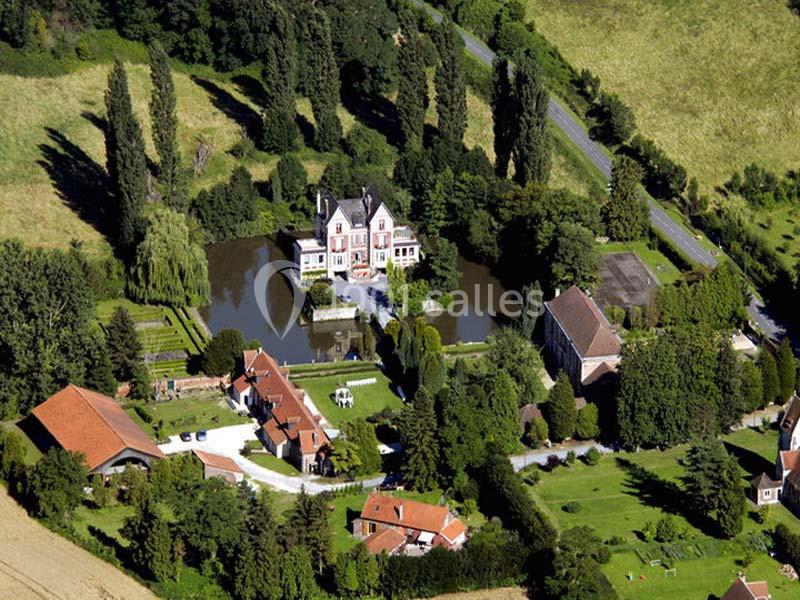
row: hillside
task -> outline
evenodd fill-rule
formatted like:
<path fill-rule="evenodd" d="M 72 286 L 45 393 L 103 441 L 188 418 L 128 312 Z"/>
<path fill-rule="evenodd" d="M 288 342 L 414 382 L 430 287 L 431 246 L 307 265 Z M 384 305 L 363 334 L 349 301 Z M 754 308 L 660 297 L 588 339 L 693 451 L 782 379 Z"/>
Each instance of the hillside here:
<path fill-rule="evenodd" d="M 587 68 L 601 77 L 604 90 L 615 92 L 634 109 L 639 130 L 653 139 L 700 181 L 702 192 L 711 192 L 748 163 L 754 161 L 780 173 L 796 168 L 800 150 L 800 61 L 800 19 L 787 9 L 785 0 L 731 0 L 722 3 L 709 0 L 571 0 L 527 0 L 528 17 L 533 19 L 538 30 L 562 52 L 575 69 Z"/>
<path fill-rule="evenodd" d="M 57 598 L 81 600 L 101 599 L 105 600 L 120 599 L 129 600 L 155 598 L 148 590 L 116 568 L 67 541 L 30 518 L 8 494 L 4 487 L 0 487 L 0 538 L 4 541 L 0 546 L 0 597 L 22 600 L 30 598 Z"/>

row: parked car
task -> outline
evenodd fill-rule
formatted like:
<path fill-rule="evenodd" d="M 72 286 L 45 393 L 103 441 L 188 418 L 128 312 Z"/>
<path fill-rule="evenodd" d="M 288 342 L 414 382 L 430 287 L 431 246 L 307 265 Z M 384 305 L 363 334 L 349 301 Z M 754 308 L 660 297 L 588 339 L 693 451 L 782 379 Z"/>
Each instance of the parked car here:
<path fill-rule="evenodd" d="M 382 491 L 393 491 L 402 488 L 402 476 L 398 473 L 391 473 L 386 476 L 384 480 L 380 483 L 379 488 Z"/>
<path fill-rule="evenodd" d="M 181 441 L 186 442 L 187 442 L 191 441 L 192 437 L 190 432 L 186 431 L 180 433 L 180 437 Z"/>
<path fill-rule="evenodd" d="M 207 438 L 207 431 L 203 429 L 204 430 L 198 430 L 196 433 L 196 437 L 197 441 L 205 441 Z"/>

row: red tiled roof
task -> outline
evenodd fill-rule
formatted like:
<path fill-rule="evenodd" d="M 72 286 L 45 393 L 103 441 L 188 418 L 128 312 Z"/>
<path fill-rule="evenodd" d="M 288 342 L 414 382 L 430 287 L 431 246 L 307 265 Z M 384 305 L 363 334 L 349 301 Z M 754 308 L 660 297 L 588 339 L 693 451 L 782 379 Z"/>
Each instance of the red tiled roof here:
<path fill-rule="evenodd" d="M 621 350 L 620 341 L 612 331 L 606 318 L 591 298 L 574 285 L 566 291 L 545 304 L 564 332 L 570 339 L 582 358 L 593 357 L 610 356 L 619 354 Z"/>
<path fill-rule="evenodd" d="M 765 581 L 748 583 L 742 576 L 734 582 L 722 597 L 721 600 L 766 600 L 770 597 L 768 587 L 768 583 Z"/>
<path fill-rule="evenodd" d="M 793 450 L 789 451 L 781 451 L 779 455 L 781 464 L 784 470 L 795 471 L 800 465 L 800 450 Z"/>
<path fill-rule="evenodd" d="M 465 524 L 457 518 L 455 518 L 441 530 L 440 535 L 444 537 L 448 542 L 453 543 L 463 534 L 468 530 Z"/>
<path fill-rule="evenodd" d="M 448 523 L 450 515 L 448 508 L 444 506 L 438 506 L 381 494 L 374 492 L 369 495 L 361 512 L 361 518 L 370 521 L 375 521 L 416 530 L 438 533 L 442 531 Z"/>
<path fill-rule="evenodd" d="M 196 449 L 192 451 L 204 465 L 207 466 L 235 473 L 243 473 L 239 466 L 229 457 L 219 455 L 205 452 Z"/>
<path fill-rule="evenodd" d="M 326 433 L 319 427 L 319 422 L 305 405 L 303 392 L 297 388 L 288 380 L 288 371 L 280 368 L 272 357 L 262 350 L 246 350 L 244 354 L 245 376 L 254 386 L 259 396 L 272 404 L 272 416 L 263 427 L 265 431 L 276 444 L 287 438 L 300 444 L 302 454 L 315 453 L 322 447 L 330 443 Z M 317 444 L 313 444 L 313 433 L 317 434 Z"/>
<path fill-rule="evenodd" d="M 92 471 L 124 450 L 129 449 L 157 458 L 164 458 L 163 454 L 153 442 L 135 423 L 125 412 L 117 402 L 107 396 L 70 384 L 34 409 L 32 413 L 64 449 L 75 452 L 80 452 L 85 455 L 87 468 Z"/>
<path fill-rule="evenodd" d="M 399 548 L 406 542 L 406 538 L 401 532 L 394 528 L 390 527 L 372 534 L 365 539 L 364 543 L 370 553 L 377 555 L 383 552 L 391 554 Z"/>
<path fill-rule="evenodd" d="M 240 393 L 248 389 L 251 385 L 248 380 L 246 375 L 242 375 L 236 379 L 232 384 L 235 390 Z"/>

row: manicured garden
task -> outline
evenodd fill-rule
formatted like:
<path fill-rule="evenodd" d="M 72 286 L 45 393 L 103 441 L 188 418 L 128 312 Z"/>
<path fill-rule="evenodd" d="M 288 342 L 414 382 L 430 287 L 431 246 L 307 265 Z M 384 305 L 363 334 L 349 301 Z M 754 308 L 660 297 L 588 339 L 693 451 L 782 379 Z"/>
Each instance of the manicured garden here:
<path fill-rule="evenodd" d="M 161 439 L 186 431 L 195 432 L 200 429 L 209 429 L 248 423 L 250 418 L 240 416 L 230 408 L 221 392 L 215 390 L 186 393 L 181 398 L 158 403 L 144 404 L 129 403 L 126 407 L 126 411 L 140 427 L 153 437 Z M 149 416 L 144 418 L 140 412 Z"/>
<path fill-rule="evenodd" d="M 202 327 L 194 320 L 186 309 L 163 306 L 139 305 L 124 298 L 99 302 L 96 313 L 98 320 L 104 325 L 108 323 L 116 307 L 120 306 L 126 308 L 136 324 L 144 353 L 150 355 L 177 353 L 185 353 L 188 358 L 164 358 L 155 362 L 152 368 L 152 376 L 157 377 L 179 378 L 187 376 L 188 361 L 191 357 L 200 355 L 207 342 L 207 337 Z"/>
<path fill-rule="evenodd" d="M 385 409 L 399 410 L 403 406 L 403 402 L 395 393 L 389 379 L 379 371 L 336 376 L 300 378 L 294 381 L 298 386 L 307 392 L 319 410 L 333 426 L 337 427 L 343 423 L 358 418 L 365 418 L 380 412 Z M 375 376 L 377 383 L 351 388 L 355 402 L 351 408 L 342 408 L 336 405 L 333 400 L 333 395 L 337 386 L 351 380 L 367 379 Z"/>
<path fill-rule="evenodd" d="M 782 505 L 771 506 L 762 525 L 754 519 L 755 508 L 748 504 L 751 514 L 745 517 L 745 530 L 732 541 L 719 540 L 704 534 L 687 517 L 685 511 L 686 501 L 678 487 L 683 470 L 679 462 L 688 448 L 684 445 L 665 451 L 653 450 L 602 456 L 599 465 L 589 466 L 579 461 L 542 474 L 541 481 L 530 489 L 538 504 L 561 530 L 584 525 L 592 527 L 602 539 L 611 541 L 612 560 L 603 569 L 623 598 L 706 598 L 710 594 L 721 595 L 740 570 L 746 572 L 750 580 L 767 579 L 774 597 L 786 597 L 800 590 L 796 582 L 791 582 L 777 573 L 780 564 L 758 549 L 765 539 L 761 534 L 782 522 L 794 528 L 800 527 L 800 521 Z M 777 445 L 777 433 L 742 430 L 724 437 L 728 451 L 737 457 L 742 468 L 742 487 L 744 491 L 752 477 L 764 471 L 771 474 Z M 665 514 L 671 514 L 679 530 L 685 531 L 683 538 L 668 544 L 644 540 L 648 523 L 657 523 Z M 650 567 L 649 560 L 661 560 L 662 565 Z M 676 574 L 665 575 L 668 568 L 676 568 Z"/>

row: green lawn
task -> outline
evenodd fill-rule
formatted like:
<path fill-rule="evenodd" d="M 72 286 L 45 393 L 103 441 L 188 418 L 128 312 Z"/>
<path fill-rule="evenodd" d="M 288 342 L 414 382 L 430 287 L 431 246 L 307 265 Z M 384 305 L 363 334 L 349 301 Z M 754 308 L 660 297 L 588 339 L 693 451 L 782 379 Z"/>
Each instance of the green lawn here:
<path fill-rule="evenodd" d="M 331 424 L 337 427 L 343 423 L 358 418 L 365 418 L 375 414 L 386 408 L 397 409 L 402 408 L 403 403 L 395 394 L 390 387 L 390 381 L 383 373 L 377 371 L 368 373 L 344 374 L 324 377 L 302 378 L 295 380 L 296 384 L 307 392 L 317 407 Z M 353 388 L 354 404 L 352 408 L 340 408 L 333 403 L 332 396 L 338 384 L 343 384 L 348 380 L 364 379 L 374 376 L 377 380 L 376 384 Z"/>
<path fill-rule="evenodd" d="M 12 421 L 0 421 L 0 429 L 11 432 L 17 436 L 21 441 L 25 449 L 25 464 L 34 464 L 40 459 L 42 455 L 40 451 L 29 437 L 20 428 L 16 422 Z"/>
<path fill-rule="evenodd" d="M 358 517 L 369 494 L 367 491 L 363 493 L 336 497 L 329 503 L 333 508 L 328 518 L 333 531 L 333 550 L 335 554 L 345 551 L 355 546 L 358 541 L 352 534 L 351 523 L 353 519 Z M 392 494 L 405 498 L 411 499 L 430 504 L 437 504 L 441 498 L 442 490 L 434 490 L 429 492 L 421 493 L 402 491 L 395 492 Z"/>
<path fill-rule="evenodd" d="M 300 474 L 300 471 L 292 464 L 286 460 L 267 453 L 253 453 L 245 458 L 256 464 L 267 469 L 289 476 L 295 476 Z"/>
<path fill-rule="evenodd" d="M 601 254 L 608 254 L 624 252 L 634 252 L 658 279 L 660 284 L 672 284 L 679 280 L 681 276 L 680 270 L 662 253 L 658 250 L 651 248 L 646 241 L 635 241 L 633 242 L 609 242 L 605 244 L 601 244 L 598 248 Z"/>
<path fill-rule="evenodd" d="M 96 535 L 92 535 L 92 530 L 98 530 L 122 545 L 126 546 L 127 542 L 118 531 L 123 527 L 125 519 L 135 514 L 135 507 L 126 505 L 118 504 L 100 509 L 83 505 L 79 506 L 74 513 L 71 523 L 78 535 L 87 540 L 95 539 Z"/>
<path fill-rule="evenodd" d="M 230 408 L 221 392 L 215 390 L 194 392 L 190 395 L 185 394 L 182 398 L 155 404 L 146 404 L 142 406 L 152 417 L 152 423 L 145 423 L 131 405 L 127 406 L 126 411 L 142 428 L 152 436 L 156 436 L 155 427 L 162 419 L 164 424 L 160 434 L 162 438 L 188 431 L 194 432 L 200 429 L 209 429 L 251 422 L 249 418 L 240 416 Z"/>
<path fill-rule="evenodd" d="M 682 514 L 682 500 L 673 488 L 683 471 L 678 462 L 688 447 L 683 446 L 665 451 L 654 450 L 603 456 L 599 465 L 591 467 L 579 462 L 571 467 L 561 467 L 550 473 L 543 473 L 541 482 L 531 489 L 532 495 L 561 530 L 582 525 L 592 527 L 603 540 L 620 535 L 624 541 L 620 546 L 610 546 L 614 558 L 604 569 L 623 599 L 689 598 L 706 599 L 709 594 L 721 594 L 742 567 L 735 562 L 745 553 L 736 541 L 719 541 L 707 536 L 690 524 Z M 636 550 L 662 555 L 655 545 L 642 542 L 638 535 L 646 523 L 658 521 L 667 511 L 671 512 L 681 528 L 686 530 L 688 540 L 705 548 L 702 558 L 679 560 L 670 565 L 677 569 L 677 577 L 664 578 L 664 567 L 652 569 L 637 557 Z M 744 491 L 751 477 L 765 470 L 770 473 L 777 446 L 777 434 L 773 430 L 763 434 L 753 430 L 742 430 L 725 437 L 724 441 L 743 467 L 742 486 Z M 777 575 L 779 564 L 763 554 L 746 570 L 750 579 L 768 579 L 774 597 L 785 597 L 779 592 L 791 589 L 800 592 L 800 587 Z M 771 507 L 766 525 L 760 525 L 746 516 L 744 535 L 771 529 L 780 521 L 796 529 L 800 527 L 800 521 L 781 505 Z M 577 501 L 581 507 L 577 513 L 564 512 L 563 507 L 569 501 Z M 626 576 L 631 571 L 636 581 L 629 583 Z"/>
<path fill-rule="evenodd" d="M 769 210 L 752 211 L 744 207 L 745 213 L 750 215 L 748 220 L 754 232 L 764 238 L 770 247 L 774 249 L 782 260 L 786 267 L 791 269 L 800 257 L 800 212 L 796 206 L 791 204 L 781 204 Z"/>

